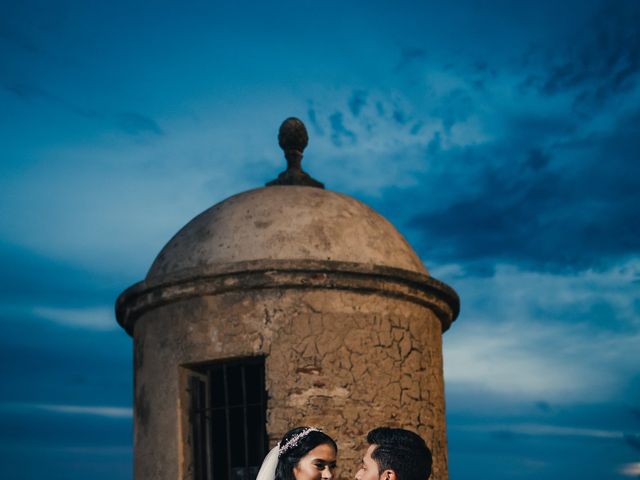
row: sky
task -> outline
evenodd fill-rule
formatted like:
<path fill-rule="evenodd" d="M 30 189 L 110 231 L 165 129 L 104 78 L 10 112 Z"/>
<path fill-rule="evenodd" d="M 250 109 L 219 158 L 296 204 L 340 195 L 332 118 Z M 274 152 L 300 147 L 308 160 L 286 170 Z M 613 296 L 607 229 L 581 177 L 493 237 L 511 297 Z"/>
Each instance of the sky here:
<path fill-rule="evenodd" d="M 640 477 L 640 6 L 637 1 L 468 1 L 268 2 L 0 1 L 0 465 L 1 479 L 132 479 L 132 341 L 116 323 L 112 307 L 119 292 L 141 279 L 164 244 L 193 216 L 232 194 L 264 185 L 285 167 L 275 136 L 282 120 L 294 115 L 306 122 L 310 138 L 302 166 L 329 188 L 362 200 L 388 218 L 410 242 L 433 276 L 454 287 L 462 299 L 461 315 L 444 337 L 444 350 L 450 478 L 454 479 L 623 479 Z M 345 464 L 343 479 L 353 474 Z"/>

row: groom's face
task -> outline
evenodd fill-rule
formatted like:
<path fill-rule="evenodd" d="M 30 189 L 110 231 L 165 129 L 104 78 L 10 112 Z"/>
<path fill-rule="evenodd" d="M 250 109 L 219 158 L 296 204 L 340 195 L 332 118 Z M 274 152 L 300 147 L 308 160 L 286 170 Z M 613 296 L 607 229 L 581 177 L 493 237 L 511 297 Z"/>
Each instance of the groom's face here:
<path fill-rule="evenodd" d="M 356 474 L 355 479 L 358 480 L 379 480 L 380 474 L 377 462 L 371 456 L 377 447 L 377 445 L 370 445 L 367 450 L 362 460 L 360 468 Z"/>

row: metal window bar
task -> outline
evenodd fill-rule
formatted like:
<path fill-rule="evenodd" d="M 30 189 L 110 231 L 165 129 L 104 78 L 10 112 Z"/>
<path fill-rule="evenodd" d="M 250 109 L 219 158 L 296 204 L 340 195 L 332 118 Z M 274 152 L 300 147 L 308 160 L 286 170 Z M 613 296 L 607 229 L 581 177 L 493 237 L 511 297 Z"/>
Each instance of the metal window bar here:
<path fill-rule="evenodd" d="M 206 407 L 207 403 L 207 383 L 199 374 L 195 374 L 190 377 L 189 385 L 191 398 L 191 413 L 190 417 L 192 430 L 193 466 L 194 480 L 210 480 L 210 473 L 208 468 L 209 462 L 209 451 L 206 447 L 208 443 L 207 434 L 207 411 Z"/>
<path fill-rule="evenodd" d="M 250 465 L 250 456 L 249 435 L 250 431 L 259 438 L 257 457 L 262 458 L 267 452 L 265 421 L 266 400 L 264 386 L 264 364 L 259 359 L 248 359 L 244 362 L 227 362 L 202 369 L 200 374 L 194 371 L 189 383 L 191 391 L 191 419 L 193 450 L 194 480 L 238 480 L 234 475 L 234 468 L 231 449 L 232 445 L 231 427 L 239 428 L 239 425 L 231 425 L 231 408 L 242 408 L 242 417 L 243 445 L 234 447 L 243 449 L 242 454 L 243 466 L 236 465 L 236 471 L 240 468 L 242 480 L 251 480 L 251 475 L 257 472 L 258 465 Z M 240 366 L 240 384 L 242 395 L 241 403 L 230 404 L 229 392 L 231 379 L 228 370 L 229 366 Z M 247 392 L 247 367 L 258 367 L 259 397 L 258 401 L 249 402 Z M 223 412 L 225 428 L 225 445 L 215 445 L 216 450 L 213 449 L 214 429 L 214 412 Z M 223 460 L 226 464 L 226 479 L 214 477 L 214 463 Z M 223 395 L 223 405 L 212 407 L 213 388 L 221 388 Z M 248 407 L 258 407 L 258 417 L 249 425 Z M 214 380 L 214 372 L 222 373 L 222 381 L 217 384 Z"/>
<path fill-rule="evenodd" d="M 245 371 L 246 367 L 244 364 L 241 368 L 242 399 L 243 403 L 243 426 L 244 434 L 243 438 L 244 442 L 244 474 L 245 480 L 248 480 L 249 462 L 248 430 L 247 419 L 247 405 L 246 382 L 246 376 Z"/>
<path fill-rule="evenodd" d="M 229 401 L 228 382 L 228 378 L 227 365 L 222 365 L 223 375 L 224 401 L 225 418 L 226 430 L 226 445 L 225 445 L 227 465 L 227 470 L 228 480 L 231 480 L 232 476 L 231 446 L 230 414 Z"/>

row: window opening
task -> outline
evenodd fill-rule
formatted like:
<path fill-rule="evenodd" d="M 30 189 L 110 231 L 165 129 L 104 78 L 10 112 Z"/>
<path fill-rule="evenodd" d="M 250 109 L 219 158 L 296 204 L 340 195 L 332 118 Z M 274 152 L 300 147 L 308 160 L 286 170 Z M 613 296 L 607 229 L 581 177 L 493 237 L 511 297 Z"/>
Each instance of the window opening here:
<path fill-rule="evenodd" d="M 268 441 L 266 433 L 266 394 L 264 384 L 264 357 L 254 357 L 238 360 L 232 360 L 193 367 L 189 370 L 190 418 L 192 453 L 194 480 L 254 480 L 262 461 L 268 450 Z"/>

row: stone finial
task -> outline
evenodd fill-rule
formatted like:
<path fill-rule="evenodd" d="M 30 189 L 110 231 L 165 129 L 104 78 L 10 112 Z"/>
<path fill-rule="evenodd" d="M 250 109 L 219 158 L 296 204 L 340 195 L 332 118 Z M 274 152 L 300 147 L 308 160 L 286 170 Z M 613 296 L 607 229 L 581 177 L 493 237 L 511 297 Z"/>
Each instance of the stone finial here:
<path fill-rule="evenodd" d="M 297 118 L 293 117 L 288 117 L 281 125 L 279 130 L 278 139 L 280 147 L 286 152 L 293 150 L 298 151 L 301 155 L 308 143 L 308 134 L 305 126 L 303 122 Z"/>
<path fill-rule="evenodd" d="M 308 136 L 306 128 L 302 121 L 294 117 L 290 117 L 283 122 L 280 127 L 278 137 L 279 145 L 283 149 L 287 163 L 287 170 L 279 174 L 278 178 L 266 184 L 267 186 L 284 185 L 294 185 L 309 186 L 319 188 L 324 188 L 323 184 L 312 177 L 302 170 L 301 163 L 303 156 L 303 152 L 308 143 Z"/>

